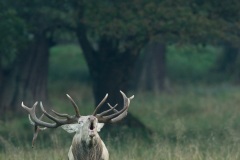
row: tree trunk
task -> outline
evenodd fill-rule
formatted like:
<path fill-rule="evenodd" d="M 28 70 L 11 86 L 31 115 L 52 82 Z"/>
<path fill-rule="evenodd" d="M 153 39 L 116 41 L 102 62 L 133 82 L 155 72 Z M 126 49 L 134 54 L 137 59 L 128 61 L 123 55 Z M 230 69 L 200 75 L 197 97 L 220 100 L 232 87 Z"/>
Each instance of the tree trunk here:
<path fill-rule="evenodd" d="M 129 88 L 130 77 L 136 62 L 138 55 L 137 51 L 131 50 L 129 49 L 122 53 L 118 52 L 118 46 L 114 46 L 113 39 L 109 39 L 105 37 L 101 37 L 98 43 L 98 50 L 94 49 L 87 36 L 87 31 L 85 25 L 81 23 L 81 16 L 83 16 L 83 7 L 80 11 L 79 16 L 80 21 L 79 21 L 76 32 L 79 43 L 82 49 L 89 69 L 90 75 L 92 79 L 93 85 L 93 92 L 96 105 L 102 100 L 106 93 L 110 94 L 109 95 L 108 102 L 112 104 L 118 103 L 122 104 L 121 96 L 119 91 L 127 92 Z M 100 111 L 104 110 L 109 109 L 105 104 Z"/>
<path fill-rule="evenodd" d="M 225 44 L 224 48 L 223 53 L 218 60 L 217 69 L 218 71 L 223 72 L 229 72 L 229 73 L 233 72 L 237 58 L 239 50 L 238 48 L 234 47 L 229 44 Z"/>
<path fill-rule="evenodd" d="M 222 54 L 219 58 L 217 62 L 216 70 L 217 72 L 222 74 L 223 73 L 227 74 L 227 75 L 232 77 L 235 82 L 239 83 L 240 81 L 240 51 L 239 47 L 233 46 L 233 45 L 229 43 L 225 43 L 224 45 L 224 49 Z"/>
<path fill-rule="evenodd" d="M 142 90 L 158 92 L 161 91 L 165 89 L 166 69 L 166 46 L 158 42 L 154 42 L 152 43 L 146 47 L 143 59 L 141 59 L 140 66 L 139 65 L 140 70 L 137 72 L 140 72 L 138 77 L 140 77 L 139 80 L 137 89 Z"/>
<path fill-rule="evenodd" d="M 47 102 L 47 83 L 48 69 L 49 47 L 49 42 L 44 33 L 36 36 L 35 38 L 29 46 L 29 47 L 25 48 L 23 52 L 19 53 L 16 58 L 15 65 L 9 74 L 5 74 L 4 77 L 3 84 L 1 88 L 0 99 L 0 105 L 1 113 L 8 111 L 12 111 L 10 112 L 16 111 L 18 112 L 21 108 L 20 106 L 22 101 L 27 105 L 32 106 L 35 101 L 40 101 Z"/>
<path fill-rule="evenodd" d="M 98 44 L 98 50 L 95 49 L 89 40 L 87 34 L 87 29 L 84 23 L 84 4 L 80 0 L 78 5 L 79 9 L 77 24 L 76 32 L 79 43 L 83 51 L 88 67 L 93 84 L 93 92 L 96 106 L 102 100 L 106 93 L 108 93 L 109 97 L 107 101 L 113 105 L 117 102 L 121 107 L 123 102 L 119 89 L 126 93 L 129 91 L 129 83 L 131 78 L 131 74 L 137 60 L 139 54 L 139 50 L 131 50 L 129 49 L 124 52 L 126 53 L 120 53 L 118 45 L 113 44 L 115 39 L 107 39 L 104 37 L 99 37 L 100 40 Z M 148 131 L 144 125 L 135 117 L 129 113 L 129 114 L 123 123 L 128 125 L 128 126 L 140 128 Z M 109 109 L 106 105 L 101 108 L 101 111 Z"/>
<path fill-rule="evenodd" d="M 102 43 L 99 47 L 99 51 L 95 51 L 88 40 L 86 36 L 85 29 L 83 26 L 80 26 L 77 31 L 77 36 L 88 66 L 93 85 L 93 91 L 95 103 L 96 107 L 106 94 L 106 93 L 110 94 L 107 100 L 112 106 L 118 103 L 119 108 L 118 109 L 123 107 L 123 100 L 121 95 L 119 91 L 121 90 L 129 96 L 127 93 L 129 90 L 129 84 L 131 80 L 131 75 L 134 69 L 136 61 L 137 61 L 138 55 L 137 51 L 130 52 L 130 49 L 124 53 L 118 53 L 117 49 L 113 49 L 113 47 L 108 43 Z M 139 128 L 146 132 L 150 131 L 135 117 L 130 113 L 129 113 L 122 123 L 127 125 L 131 127 Z M 101 107 L 100 112 L 109 109 L 109 108 L 106 104 Z"/>
<path fill-rule="evenodd" d="M 116 57 L 120 54 L 113 54 L 116 56 L 113 60 L 113 57 L 109 56 L 103 57 L 105 58 L 99 59 L 101 60 L 95 63 L 99 64 L 91 71 L 92 75 L 93 85 L 93 91 L 95 100 L 95 104 L 97 104 L 102 100 L 106 93 L 108 93 L 109 94 L 108 101 L 110 104 L 114 105 L 118 102 L 119 108 L 123 106 L 123 100 L 119 90 L 121 90 L 126 93 L 128 92 L 130 87 L 129 83 L 131 79 L 131 75 L 135 66 L 136 57 L 126 53 L 119 57 Z M 102 107 L 100 111 L 102 111 L 110 108 L 106 105 Z M 112 54 L 114 53 L 108 53 L 110 54 L 108 55 Z M 128 58 L 125 57 L 128 56 Z"/>

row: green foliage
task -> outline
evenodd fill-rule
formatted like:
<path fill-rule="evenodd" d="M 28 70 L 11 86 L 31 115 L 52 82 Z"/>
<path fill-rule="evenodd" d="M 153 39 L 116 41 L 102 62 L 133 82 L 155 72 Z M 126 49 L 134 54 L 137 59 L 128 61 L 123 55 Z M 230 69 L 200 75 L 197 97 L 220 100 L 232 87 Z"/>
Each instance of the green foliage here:
<path fill-rule="evenodd" d="M 26 25 L 29 34 L 38 34 L 43 33 L 47 30 L 51 32 L 54 28 L 55 29 L 61 25 L 65 25 L 66 23 L 70 23 L 72 19 L 69 19 L 68 15 L 71 11 L 69 9 L 70 2 L 69 4 L 67 0 L 62 3 L 60 3 L 56 0 L 46 1 L 48 0 L 35 0 L 31 1 L 31 0 L 16 1 L 12 1 L 10 0 L 9 5 L 15 9 L 20 17 L 25 20 Z"/>
<path fill-rule="evenodd" d="M 214 24 L 208 27 L 210 28 L 205 28 L 208 30 L 210 29 L 211 32 L 207 31 L 210 33 L 210 36 L 215 36 L 211 38 L 213 38 L 219 42 L 227 42 L 231 43 L 236 46 L 238 46 L 240 40 L 238 34 L 240 28 L 239 27 L 239 15 L 240 17 L 239 9 L 240 5 L 239 1 L 235 0 L 229 0 L 231 1 L 224 0 L 220 2 L 218 2 L 214 0 L 209 0 L 211 1 L 196 1 L 196 7 L 195 9 L 199 11 L 197 12 L 201 12 L 203 11 L 208 15 L 208 19 Z"/>
<path fill-rule="evenodd" d="M 50 81 L 55 81 L 59 80 L 59 81 L 67 83 L 71 83 L 72 81 L 77 82 L 75 81 L 83 82 L 88 76 L 88 69 L 81 50 L 79 46 L 74 44 L 72 44 L 67 45 L 62 45 L 56 46 L 51 49 L 50 61 L 50 65 L 49 76 Z"/>
<path fill-rule="evenodd" d="M 187 43 L 213 43 L 225 41 L 231 41 L 232 43 L 236 43 L 240 40 L 237 33 L 239 30 L 239 14 L 238 9 L 240 4 L 238 1 L 234 0 L 234 3 L 225 0 L 218 3 L 214 1 L 209 1 L 167 0 L 158 1 L 154 0 L 148 1 L 144 0 L 122 1 L 113 1 L 105 0 L 98 3 L 91 1 L 87 1 L 85 8 L 86 12 L 84 20 L 89 32 L 95 37 L 105 36 L 109 38 L 114 38 L 120 41 L 122 46 L 132 45 L 136 45 L 143 40 L 158 39 L 162 42 L 167 43 Z"/>
<path fill-rule="evenodd" d="M 10 0 L 5 2 L 0 2 L 0 38 L 1 36 L 0 45 L 0 67 L 6 70 L 13 67 L 17 59 L 17 55 L 24 55 L 26 47 L 30 48 L 32 40 L 37 36 L 44 33 L 46 37 L 51 38 L 53 30 L 57 30 L 56 28 L 61 25 L 70 24 L 72 19 L 67 18 L 69 11 L 65 9 L 69 7 L 69 3 L 58 3 L 58 1 L 47 1 L 37 0 L 31 1 L 27 0 L 19 1 L 14 1 Z M 54 38 L 57 38 L 57 35 L 54 35 Z"/>
<path fill-rule="evenodd" d="M 20 46 L 12 44 L 18 44 L 22 45 L 24 39 L 31 40 L 38 34 L 46 34 L 47 37 L 51 36 L 51 32 L 63 29 L 60 27 L 65 26 L 70 27 L 73 23 L 73 18 L 69 18 L 73 11 L 69 9 L 72 3 L 67 0 L 61 3 L 55 0 L 48 1 L 44 0 L 28 0 L 16 1 L 11 0 L 4 2 L 0 2 L 0 16 L 1 20 L 0 25 L 0 33 L 2 38 L 0 42 L 0 49 L 13 49 L 17 50 Z"/>
<path fill-rule="evenodd" d="M 25 37 L 24 39 L 25 33 L 25 25 L 23 20 L 19 17 L 14 9 L 10 8 L 0 8 L 1 9 L 0 14 L 0 20 L 1 18 L 0 25 L 0 38 L 1 36 L 0 43 L 0 66 L 5 69 L 8 69 L 12 64 L 16 56 L 18 46 L 26 41 Z"/>
<path fill-rule="evenodd" d="M 221 53 L 221 48 L 217 48 L 212 46 L 200 46 L 202 45 L 194 46 L 190 45 L 180 46 L 172 45 L 168 47 L 167 56 L 167 75 L 171 81 L 176 82 L 186 83 L 201 82 L 206 81 L 208 82 L 215 81 L 217 77 L 217 75 L 212 72 L 211 72 L 216 64 L 217 60 Z"/>

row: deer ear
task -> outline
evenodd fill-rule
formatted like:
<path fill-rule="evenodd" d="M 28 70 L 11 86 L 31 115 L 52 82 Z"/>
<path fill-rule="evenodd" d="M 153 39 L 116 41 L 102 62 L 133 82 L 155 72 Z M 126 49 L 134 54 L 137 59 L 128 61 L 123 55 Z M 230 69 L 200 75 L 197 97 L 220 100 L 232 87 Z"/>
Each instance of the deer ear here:
<path fill-rule="evenodd" d="M 100 132 L 101 129 L 104 125 L 104 123 L 97 123 L 97 132 Z"/>
<path fill-rule="evenodd" d="M 60 126 L 66 131 L 69 133 L 73 133 L 78 131 L 80 127 L 80 125 L 78 124 L 68 124 Z"/>

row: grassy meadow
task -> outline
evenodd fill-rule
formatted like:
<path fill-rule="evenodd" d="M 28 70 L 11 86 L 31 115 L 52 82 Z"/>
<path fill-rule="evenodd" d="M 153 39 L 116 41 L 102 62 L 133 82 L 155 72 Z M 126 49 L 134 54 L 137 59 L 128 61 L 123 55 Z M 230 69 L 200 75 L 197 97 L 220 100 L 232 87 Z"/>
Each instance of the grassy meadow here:
<path fill-rule="evenodd" d="M 135 116 L 152 132 L 149 134 L 124 126 L 115 133 L 109 133 L 104 127 L 100 133 L 110 153 L 110 160 L 239 160 L 240 158 L 240 95 L 240 87 L 232 85 L 225 80 L 214 83 L 208 83 L 201 77 L 208 76 L 207 70 L 212 67 L 216 54 L 207 57 L 207 53 L 217 51 L 212 48 L 195 50 L 203 52 L 197 62 L 192 62 L 197 53 L 187 57 L 191 60 L 189 61 L 173 53 L 177 52 L 175 48 L 169 48 L 173 60 L 179 60 L 177 64 L 175 61 L 169 61 L 169 76 L 173 78 L 181 77 L 180 81 L 176 81 L 169 91 L 156 94 L 144 92 L 133 92 L 128 94 L 135 94 L 135 98 L 133 99 L 129 110 Z M 51 101 L 52 107 L 61 112 L 65 112 L 72 113 L 72 108 L 68 111 L 70 104 L 65 95 L 67 93 L 73 97 L 79 105 L 82 114 L 88 114 L 92 112 L 93 108 L 93 102 L 88 73 L 79 48 L 73 45 L 59 46 L 52 49 L 50 60 L 49 85 L 49 96 Z M 31 142 L 33 130 L 28 121 L 27 116 L 23 116 L 5 120 L 0 123 L 0 160 L 58 160 L 67 159 L 67 155 L 70 144 L 73 135 L 69 134 L 60 128 L 55 130 L 47 130 L 40 133 L 34 148 L 31 148 Z M 189 73 L 194 73 L 194 66 L 199 75 L 194 74 L 188 78 L 186 73 L 189 68 Z M 180 83 L 187 79 L 189 83 Z M 199 78 L 200 82 L 195 81 Z M 174 74 L 175 71 L 178 75 Z"/>

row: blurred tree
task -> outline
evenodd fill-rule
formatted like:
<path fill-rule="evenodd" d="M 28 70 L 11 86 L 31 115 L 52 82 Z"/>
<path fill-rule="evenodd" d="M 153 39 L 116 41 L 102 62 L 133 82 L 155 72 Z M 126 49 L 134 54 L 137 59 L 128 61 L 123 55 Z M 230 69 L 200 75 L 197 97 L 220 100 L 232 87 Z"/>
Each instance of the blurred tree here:
<path fill-rule="evenodd" d="M 108 100 L 112 104 L 123 101 L 118 90 L 121 90 L 127 93 L 129 86 L 129 81 L 131 78 L 131 74 L 138 56 L 137 56 L 141 48 L 146 42 L 147 36 L 141 36 L 141 26 L 137 27 L 138 24 L 133 24 L 140 22 L 133 20 L 136 16 L 132 8 L 136 7 L 131 5 L 135 3 L 124 1 L 108 1 L 108 0 L 97 2 L 91 0 L 89 1 L 79 1 L 78 6 L 77 33 L 78 38 L 87 62 L 93 83 L 93 91 L 96 104 L 99 103 L 107 92 L 110 96 Z M 130 13 L 123 14 L 126 10 Z M 101 110 L 107 110 L 104 106 Z M 135 37 L 139 34 L 139 37 Z"/>
<path fill-rule="evenodd" d="M 219 56 L 217 61 L 216 68 L 217 73 L 224 74 L 225 76 L 227 75 L 231 79 L 237 83 L 239 83 L 240 81 L 240 49 L 238 46 L 234 46 L 231 42 L 230 44 L 224 44 L 223 47 L 223 51 L 220 56 Z"/>
<path fill-rule="evenodd" d="M 10 0 L 6 2 L 1 2 L 2 8 L 0 17 L 6 20 L 0 22 L 0 28 L 7 31 L 0 34 L 7 40 L 0 43 L 2 49 L 4 50 L 0 56 L 1 64 L 0 74 L 1 88 L 0 98 L 2 107 L 16 106 L 20 100 L 26 101 L 30 96 L 32 100 L 46 100 L 47 90 L 48 51 L 57 35 L 56 31 L 65 28 L 70 29 L 75 31 L 87 62 L 93 84 L 93 91 L 96 105 L 104 96 L 106 92 L 110 94 L 109 102 L 113 104 L 122 100 L 118 90 L 128 91 L 133 72 L 141 51 L 147 44 L 154 44 L 148 53 L 150 58 L 148 64 L 160 64 L 160 66 L 154 67 L 149 67 L 149 74 L 153 70 L 158 70 L 157 79 L 162 82 L 157 84 L 162 88 L 165 74 L 166 54 L 165 46 L 171 43 L 177 43 L 182 44 L 189 43 L 193 44 L 200 43 L 216 43 L 220 41 L 229 41 L 238 44 L 239 40 L 239 24 L 237 16 L 234 15 L 238 10 L 236 9 L 239 4 L 238 0 L 230 0 L 238 5 L 235 6 L 225 0 L 218 3 L 213 0 L 208 1 L 172 0 L 134 0 L 130 1 L 124 0 L 119 1 L 107 0 L 98 1 L 90 0 L 77 0 L 73 1 L 65 0 L 60 3 L 56 0 L 47 1 L 45 0 L 25 0 L 17 2 Z M 229 6 L 232 11 L 229 15 L 225 11 L 223 6 Z M 10 87 L 13 91 L 9 91 L 9 86 L 16 86 Z M 159 58 L 161 63 L 157 63 Z M 232 16 L 236 18 L 228 18 Z"/>
<path fill-rule="evenodd" d="M 146 45 L 154 42 L 158 42 L 157 46 L 162 46 L 159 48 L 153 48 L 149 50 L 155 50 L 154 52 L 150 51 L 147 54 L 151 57 L 147 63 L 151 65 L 156 63 L 156 67 L 147 67 L 149 73 L 158 72 L 157 77 L 159 88 L 163 88 L 164 78 L 166 72 L 165 69 L 166 45 L 173 43 L 201 43 L 213 40 L 212 36 L 218 34 L 219 23 L 208 17 L 206 9 L 195 1 L 185 0 L 153 0 L 149 1 L 145 0 L 134 0 L 130 1 L 124 0 L 119 1 L 105 0 L 98 2 L 91 0 L 86 1 L 82 0 L 77 2 L 78 9 L 77 24 L 77 35 L 85 56 L 93 82 L 93 90 L 96 103 L 98 103 L 106 93 L 110 93 L 110 103 L 115 103 L 120 101 L 119 90 L 128 91 L 136 62 L 139 58 L 140 52 Z M 149 78 L 146 73 L 145 79 Z M 161 63 L 157 63 L 159 59 Z M 150 54 L 154 54 L 152 57 Z"/>
<path fill-rule="evenodd" d="M 47 84 L 48 66 L 49 48 L 53 45 L 54 31 L 62 25 L 68 20 L 62 13 L 66 6 L 60 4 L 59 6 L 57 1 L 46 1 L 38 0 L 32 1 L 28 0 L 18 1 L 12 1 L 10 0 L 5 2 L 1 2 L 2 6 L 1 15 L 0 15 L 3 20 L 0 23 L 1 34 L 2 40 L 0 44 L 2 52 L 0 58 L 1 78 L 0 104 L 1 110 L 6 110 L 17 111 L 20 107 L 22 101 L 30 105 L 35 101 L 39 100 L 47 102 Z"/>
<path fill-rule="evenodd" d="M 16 87 L 15 85 L 11 86 L 7 85 L 14 81 L 13 79 L 11 80 L 10 78 L 14 69 L 14 66 L 16 63 L 18 53 L 17 47 L 18 47 L 26 42 L 26 40 L 24 37 L 25 28 L 25 24 L 23 20 L 18 16 L 16 10 L 13 8 L 8 6 L 10 4 L 2 1 L 0 3 L 0 30 L 1 30 L 0 34 L 1 38 L 0 43 L 0 53 L 1 51 L 0 58 L 0 101 L 1 113 L 3 113 L 2 110 L 4 110 L 11 105 L 13 95 L 12 90 Z"/>
<path fill-rule="evenodd" d="M 144 54 L 140 59 L 140 63 L 138 68 L 140 68 L 140 73 L 136 73 L 141 75 L 135 76 L 140 79 L 135 81 L 137 81 L 137 89 L 143 91 L 141 90 L 153 91 L 156 93 L 160 91 L 161 91 L 165 90 L 166 72 L 166 45 L 157 41 L 158 42 L 152 42 L 143 50 Z"/>
<path fill-rule="evenodd" d="M 239 81 L 240 77 L 239 78 L 240 73 L 239 68 L 240 60 L 239 56 L 240 28 L 240 10 L 239 12 L 240 5 L 240 1 L 234 0 L 229 1 L 225 0 L 218 2 L 214 0 L 206 1 L 208 0 L 197 0 L 193 1 L 183 0 L 173 1 L 162 1 L 158 7 L 164 10 L 169 10 L 169 13 L 164 11 L 162 18 L 157 20 L 162 22 L 162 27 L 168 24 L 171 24 L 165 28 L 161 28 L 165 30 L 159 33 L 160 38 L 159 45 L 162 41 L 164 44 L 175 43 L 184 45 L 188 43 L 193 44 L 202 44 L 221 45 L 225 48 L 223 55 L 219 57 L 218 66 L 218 71 L 225 73 L 227 72 L 230 73 Z M 166 62 L 164 63 L 158 57 L 160 56 L 153 55 L 151 47 L 147 52 L 145 64 L 151 64 L 150 67 L 145 67 L 143 74 L 147 76 L 141 76 L 141 81 L 140 86 L 147 89 L 156 82 L 157 77 L 159 77 L 159 73 L 155 72 L 155 77 L 151 83 L 149 83 L 149 79 L 150 73 L 154 72 L 155 65 L 154 61 L 158 59 L 159 68 L 159 72 L 166 73 L 161 71 L 166 67 L 160 64 L 166 64 Z M 163 84 L 158 86 L 164 86 L 164 79 L 165 78 L 161 78 L 158 84 Z M 162 54 L 162 51 L 159 47 L 158 54 Z M 173 33 L 173 36 L 169 34 L 169 33 Z M 162 74 L 162 77 L 165 75 L 167 74 Z M 152 59 L 148 57 L 153 57 Z M 167 34 L 167 36 L 163 35 Z M 147 60 L 150 62 L 146 62 Z"/>
<path fill-rule="evenodd" d="M 216 67 L 218 72 L 222 73 L 226 73 L 228 76 L 232 76 L 238 82 L 240 82 L 240 71 L 239 67 L 240 61 L 240 54 L 239 50 L 240 50 L 239 46 L 240 40 L 240 9 L 239 11 L 240 5 L 240 1 L 234 0 L 230 0 L 228 1 L 226 0 L 219 2 L 212 0 L 208 1 L 205 1 L 201 3 L 201 5 L 208 6 L 208 8 L 210 15 L 214 21 L 216 21 L 220 27 L 215 31 L 219 33 L 215 37 L 220 44 L 223 48 L 223 52 L 218 61 L 217 60 L 217 65 Z"/>

